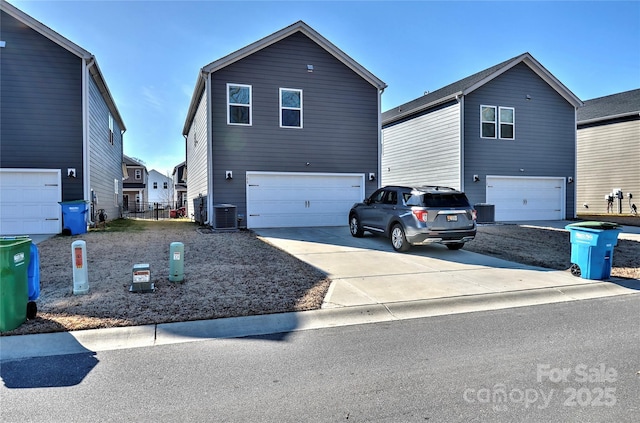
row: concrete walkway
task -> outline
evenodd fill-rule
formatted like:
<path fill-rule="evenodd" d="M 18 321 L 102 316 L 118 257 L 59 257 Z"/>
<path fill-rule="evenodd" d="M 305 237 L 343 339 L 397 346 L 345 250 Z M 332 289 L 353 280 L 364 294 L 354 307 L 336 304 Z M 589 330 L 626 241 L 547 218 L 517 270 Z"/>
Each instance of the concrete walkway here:
<path fill-rule="evenodd" d="M 347 226 L 327 228 L 293 228 L 263 229 L 256 231 L 263 240 L 322 270 L 333 280 L 321 310 L 212 320 L 34 335 L 0 337 L 0 361 L 31 357 L 67 354 L 159 345 L 210 339 L 252 336 L 322 328 L 506 308 L 638 293 L 640 289 L 640 280 L 610 279 L 606 281 L 594 281 L 574 277 L 567 271 L 558 271 L 523 265 L 463 250 L 451 251 L 439 245 L 415 248 L 404 254 L 393 251 L 388 240 L 380 237 L 352 238 Z M 561 230 L 570 222 L 518 222 L 523 225 L 550 228 Z M 619 238 L 640 241 L 640 228 L 625 227 Z"/>

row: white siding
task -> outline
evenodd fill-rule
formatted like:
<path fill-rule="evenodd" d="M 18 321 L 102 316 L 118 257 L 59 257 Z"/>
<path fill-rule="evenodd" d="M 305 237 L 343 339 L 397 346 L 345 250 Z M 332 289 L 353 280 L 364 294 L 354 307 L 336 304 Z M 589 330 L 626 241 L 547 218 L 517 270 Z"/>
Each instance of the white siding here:
<path fill-rule="evenodd" d="M 148 177 L 148 183 L 147 187 L 148 193 L 148 203 L 159 203 L 164 205 L 169 204 L 173 204 L 174 200 L 173 191 L 173 181 L 171 177 L 166 176 L 155 170 L 150 170 Z M 164 188 L 164 183 L 168 184 L 166 188 Z M 154 183 L 156 184 L 156 188 L 154 188 Z"/>
<path fill-rule="evenodd" d="M 208 194 L 207 181 L 207 146 L 210 141 L 208 140 L 207 121 L 207 99 L 205 94 L 201 99 L 193 121 L 190 127 L 186 142 L 187 189 L 187 215 L 190 216 L 193 212 L 193 199 L 197 198 L 200 194 L 204 196 Z"/>
<path fill-rule="evenodd" d="M 404 184 L 434 184 L 453 187 L 460 189 L 461 181 L 460 171 L 461 167 L 460 134 L 460 107 L 459 102 L 432 112 L 397 124 L 383 129 L 382 134 L 383 141 L 381 166 L 382 172 L 381 185 Z"/>
<path fill-rule="evenodd" d="M 640 206 L 640 120 L 630 121 L 578 129 L 577 166 L 576 178 L 577 200 L 577 212 L 600 213 L 607 213 L 607 202 L 603 197 L 615 188 L 622 189 L 625 197 L 622 203 L 622 213 L 629 213 L 629 203 L 627 193 L 632 193 L 633 197 L 632 202 Z M 617 212 L 617 201 L 613 210 Z M 584 208 L 584 204 L 588 204 L 588 208 Z"/>

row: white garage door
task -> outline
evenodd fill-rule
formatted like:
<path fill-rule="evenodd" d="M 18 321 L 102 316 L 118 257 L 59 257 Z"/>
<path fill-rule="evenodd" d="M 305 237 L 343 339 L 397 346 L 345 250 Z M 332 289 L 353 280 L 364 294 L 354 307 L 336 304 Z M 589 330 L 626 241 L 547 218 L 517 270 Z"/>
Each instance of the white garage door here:
<path fill-rule="evenodd" d="M 57 234 L 61 232 L 61 207 L 59 203 L 61 199 L 61 177 L 60 170 L 38 169 L 0 169 L 0 235 L 9 235 Z"/>
<path fill-rule="evenodd" d="M 564 177 L 531 177 L 487 176 L 486 180 L 487 186 L 487 203 L 495 205 L 495 221 L 560 220 L 565 219 L 565 195 L 566 187 Z"/>
<path fill-rule="evenodd" d="M 247 227 L 252 228 L 327 226 L 342 226 L 348 223 L 348 211 L 354 203 L 362 201 L 364 197 L 364 174 L 336 174 L 247 172 Z"/>

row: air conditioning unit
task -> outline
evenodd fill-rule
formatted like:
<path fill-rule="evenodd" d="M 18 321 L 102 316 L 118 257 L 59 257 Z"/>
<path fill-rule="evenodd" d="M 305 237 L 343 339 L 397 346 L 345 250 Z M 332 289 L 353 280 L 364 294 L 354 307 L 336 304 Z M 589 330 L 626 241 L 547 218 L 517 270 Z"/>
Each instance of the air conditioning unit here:
<path fill-rule="evenodd" d="M 238 228 L 237 215 L 237 208 L 235 205 L 227 204 L 218 204 L 214 206 L 214 229 L 220 230 L 225 229 L 229 230 Z"/>

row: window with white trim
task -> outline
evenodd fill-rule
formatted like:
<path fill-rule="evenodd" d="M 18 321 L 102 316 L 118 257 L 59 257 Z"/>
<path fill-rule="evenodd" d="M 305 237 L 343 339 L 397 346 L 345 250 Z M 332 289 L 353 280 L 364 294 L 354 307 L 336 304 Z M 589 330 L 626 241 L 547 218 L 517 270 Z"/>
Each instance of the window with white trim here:
<path fill-rule="evenodd" d="M 135 169 L 135 178 L 136 180 L 140 180 L 142 177 L 142 172 L 141 174 L 142 170 L 140 169 Z"/>
<path fill-rule="evenodd" d="M 157 182 L 153 182 L 153 189 L 157 189 L 158 188 L 158 184 Z"/>
<path fill-rule="evenodd" d="M 252 87 L 249 85 L 233 84 L 227 83 L 227 123 L 230 125 L 252 125 Z"/>
<path fill-rule="evenodd" d="M 481 121 L 481 125 L 480 134 L 481 138 L 515 140 L 515 109 L 511 107 L 500 107 L 484 105 L 481 105 L 481 111 L 480 115 Z"/>
<path fill-rule="evenodd" d="M 280 88 L 279 92 L 280 96 L 280 127 L 293 128 L 303 128 L 303 113 L 302 90 L 298 89 Z"/>
<path fill-rule="evenodd" d="M 109 143 L 112 145 L 114 145 L 114 123 L 113 118 L 111 114 L 108 115 L 109 133 Z"/>
<path fill-rule="evenodd" d="M 512 140 L 515 139 L 515 109 L 510 107 L 499 107 L 499 139 L 508 139 Z"/>
<path fill-rule="evenodd" d="M 481 105 L 481 138 L 496 138 L 496 122 L 497 118 L 495 106 L 489 106 Z"/>
<path fill-rule="evenodd" d="M 167 182 L 163 182 L 163 189 L 168 189 L 168 184 Z"/>

